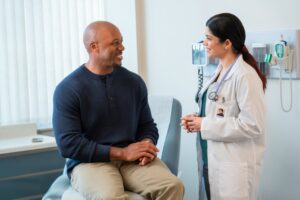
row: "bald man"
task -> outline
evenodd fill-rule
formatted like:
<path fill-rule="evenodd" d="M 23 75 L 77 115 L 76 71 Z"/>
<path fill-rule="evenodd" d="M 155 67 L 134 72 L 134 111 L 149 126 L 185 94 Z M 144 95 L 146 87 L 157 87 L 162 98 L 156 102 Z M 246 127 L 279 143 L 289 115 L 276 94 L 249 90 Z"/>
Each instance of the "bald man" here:
<path fill-rule="evenodd" d="M 148 199 L 165 200 L 179 200 L 183 199 L 184 188 L 182 183 L 177 177 L 173 175 L 162 161 L 156 157 L 159 150 L 155 146 L 158 139 L 158 131 L 152 117 L 148 103 L 146 85 L 138 75 L 131 72 L 121 66 L 124 48 L 122 35 L 117 27 L 109 22 L 99 21 L 89 24 L 84 33 L 83 41 L 89 55 L 89 60 L 69 75 L 57 86 L 54 95 L 53 127 L 58 147 L 63 157 L 68 158 L 67 171 L 73 188 L 82 194 L 86 199 L 121 200 L 129 199 L 124 190 L 128 190 L 140 194 Z"/>

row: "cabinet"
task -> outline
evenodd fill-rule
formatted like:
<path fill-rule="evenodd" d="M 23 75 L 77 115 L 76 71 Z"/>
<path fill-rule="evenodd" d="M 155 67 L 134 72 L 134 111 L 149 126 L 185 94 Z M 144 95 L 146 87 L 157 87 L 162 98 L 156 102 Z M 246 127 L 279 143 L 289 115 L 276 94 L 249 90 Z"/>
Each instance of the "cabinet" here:
<path fill-rule="evenodd" d="M 43 149 L 25 151 L 13 153 L 0 154 L 0 199 L 3 200 L 18 199 L 31 200 L 40 199 L 47 190 L 53 181 L 62 173 L 65 161 L 59 154 L 56 147 L 41 148 Z"/>

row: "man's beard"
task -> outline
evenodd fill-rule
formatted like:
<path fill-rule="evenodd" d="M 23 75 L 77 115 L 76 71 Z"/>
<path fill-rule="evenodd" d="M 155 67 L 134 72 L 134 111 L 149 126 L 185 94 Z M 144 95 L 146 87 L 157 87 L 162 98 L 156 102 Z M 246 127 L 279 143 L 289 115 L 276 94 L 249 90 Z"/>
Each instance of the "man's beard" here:
<path fill-rule="evenodd" d="M 117 63 L 113 63 L 113 67 L 116 68 L 117 67 L 121 67 L 122 65 L 122 63 L 118 64 Z"/>

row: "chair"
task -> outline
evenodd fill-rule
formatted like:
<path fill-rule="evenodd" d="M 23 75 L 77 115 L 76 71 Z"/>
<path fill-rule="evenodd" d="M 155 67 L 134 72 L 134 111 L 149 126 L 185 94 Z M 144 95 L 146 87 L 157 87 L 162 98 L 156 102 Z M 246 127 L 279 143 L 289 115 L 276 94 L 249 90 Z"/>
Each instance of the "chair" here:
<path fill-rule="evenodd" d="M 180 102 L 172 97 L 164 96 L 149 96 L 149 103 L 152 114 L 154 120 L 157 125 L 159 132 L 159 138 L 157 146 L 160 150 L 158 156 L 169 168 L 171 172 L 176 176 L 178 172 L 179 157 L 180 147 L 180 134 L 181 130 L 180 125 L 180 119 L 182 111 Z M 45 195 L 44 194 L 43 200 L 58 200 L 62 199 L 71 200 L 84 200 L 84 198 L 70 186 L 70 182 L 66 174 L 66 166 L 63 173 L 63 174 L 58 177 L 52 184 Z M 126 192 L 129 196 L 131 200 L 145 200 L 145 198 L 138 194 L 127 191 Z"/>

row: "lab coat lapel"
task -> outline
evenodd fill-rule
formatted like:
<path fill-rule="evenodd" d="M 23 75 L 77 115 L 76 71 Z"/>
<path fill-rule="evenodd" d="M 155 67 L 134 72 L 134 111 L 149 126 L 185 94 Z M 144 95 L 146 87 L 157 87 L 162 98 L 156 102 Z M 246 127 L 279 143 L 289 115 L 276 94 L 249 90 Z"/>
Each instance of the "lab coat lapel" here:
<path fill-rule="evenodd" d="M 225 82 L 227 80 L 233 75 L 237 68 L 243 61 L 242 55 L 239 55 L 239 56 L 236 61 L 234 65 L 233 64 L 232 68 L 225 79 Z"/>
<path fill-rule="evenodd" d="M 218 65 L 218 66 L 215 72 L 211 78 L 205 85 L 201 90 L 200 92 L 200 96 L 201 100 L 204 93 L 212 83 L 213 82 L 217 79 L 216 78 L 220 72 L 221 70 L 221 65 Z"/>

